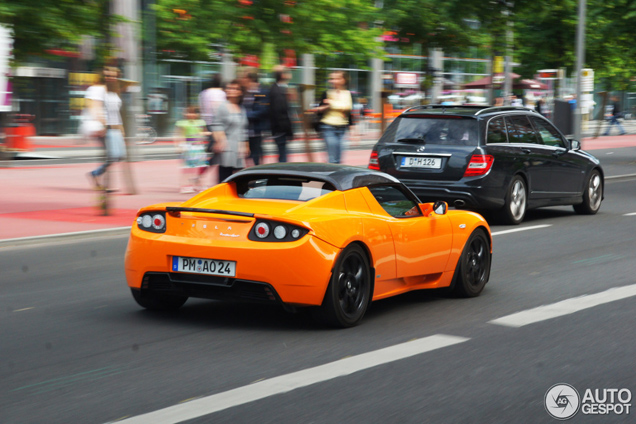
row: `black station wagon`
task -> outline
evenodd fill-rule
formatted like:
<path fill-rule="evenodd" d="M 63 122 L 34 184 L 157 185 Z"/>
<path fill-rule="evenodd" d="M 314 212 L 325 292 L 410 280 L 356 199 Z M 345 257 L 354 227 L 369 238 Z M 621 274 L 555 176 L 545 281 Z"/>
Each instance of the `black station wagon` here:
<path fill-rule="evenodd" d="M 516 225 L 523 221 L 526 210 L 546 206 L 573 205 L 576 212 L 583 214 L 594 214 L 599 210 L 603 198 L 604 174 L 599 161 L 592 155 L 580 149 L 580 142 L 568 139 L 544 117 L 530 109 L 517 107 L 441 106 L 415 106 L 401 114 L 387 129 L 373 149 L 370 157 L 369 168 L 383 171 L 398 178 L 424 202 L 442 200 L 456 207 L 482 211 L 497 211 L 505 222 Z"/>

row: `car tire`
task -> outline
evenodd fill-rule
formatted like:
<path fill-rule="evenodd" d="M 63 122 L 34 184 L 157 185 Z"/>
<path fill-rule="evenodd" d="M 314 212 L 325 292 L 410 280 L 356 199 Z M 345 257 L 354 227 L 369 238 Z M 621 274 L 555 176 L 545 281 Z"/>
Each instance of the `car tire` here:
<path fill-rule="evenodd" d="M 332 274 L 322 305 L 316 311 L 316 319 L 330 326 L 345 328 L 357 325 L 363 317 L 370 303 L 371 291 L 371 274 L 368 257 L 360 246 L 353 244 L 343 250 L 336 261 Z"/>
<path fill-rule="evenodd" d="M 603 182 L 599 171 L 595 169 L 591 171 L 586 183 L 585 189 L 583 193 L 583 201 L 581 204 L 573 205 L 575 212 L 580 214 L 591 215 L 596 214 L 600 208 L 603 196 Z"/>
<path fill-rule="evenodd" d="M 524 219 L 527 207 L 527 188 L 524 179 L 518 175 L 513 177 L 506 194 L 505 204 L 501 212 L 501 217 L 504 222 L 508 224 L 517 225 L 521 223 Z"/>
<path fill-rule="evenodd" d="M 139 305 L 149 310 L 158 311 L 173 311 L 178 309 L 188 300 L 188 296 L 168 295 L 132 289 L 131 290 L 133 297 Z"/>
<path fill-rule="evenodd" d="M 489 279 L 491 263 L 491 256 L 489 239 L 483 229 L 476 229 L 471 235 L 465 245 L 457 264 L 451 285 L 451 292 L 454 296 L 461 297 L 476 297 L 482 292 Z"/>

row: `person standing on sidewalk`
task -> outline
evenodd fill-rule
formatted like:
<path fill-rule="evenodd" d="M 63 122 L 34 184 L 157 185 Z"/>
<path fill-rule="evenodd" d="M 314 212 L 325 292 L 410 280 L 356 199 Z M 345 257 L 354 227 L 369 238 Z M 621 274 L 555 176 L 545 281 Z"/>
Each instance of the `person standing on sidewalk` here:
<path fill-rule="evenodd" d="M 207 170 L 214 162 L 214 148 L 215 140 L 213 136 L 213 131 L 212 127 L 216 111 L 220 104 L 226 101 L 226 94 L 222 87 L 223 85 L 220 74 L 214 74 L 210 81 L 209 87 L 201 92 L 198 97 L 200 114 L 206 125 L 207 132 L 209 133 L 207 146 L 206 150 L 209 155 L 207 166 L 199 168 L 199 180 Z"/>
<path fill-rule="evenodd" d="M 104 106 L 106 130 L 104 139 L 105 155 L 105 161 L 101 166 L 91 172 L 89 176 L 98 189 L 109 190 L 107 177 L 100 183 L 100 177 L 105 174 L 111 164 L 125 158 L 126 150 L 124 139 L 124 131 L 122 119 L 120 113 L 122 102 L 119 96 L 119 81 L 118 83 L 119 70 L 114 67 L 106 67 L 103 72 L 105 83 L 105 89 L 97 89 L 89 95 L 92 97 L 91 101 L 100 101 L 95 99 L 100 97 Z"/>
<path fill-rule="evenodd" d="M 225 91 L 227 100 L 220 105 L 216 111 L 212 127 L 214 140 L 214 150 L 218 158 L 214 160 L 218 163 L 218 183 L 220 183 L 237 171 L 245 167 L 245 158 L 249 152 L 247 136 L 248 121 L 245 109 L 241 106 L 242 96 L 242 90 L 239 80 L 234 80 L 227 84 Z"/>
<path fill-rule="evenodd" d="M 620 103 L 619 105 L 618 97 L 614 96 L 612 98 L 611 112 L 609 117 L 608 126 L 605 133 L 602 135 L 607 136 L 609 134 L 613 125 L 617 125 L 621 135 L 625 135 L 626 132 L 618 120 L 622 115 L 620 108 Z"/>
<path fill-rule="evenodd" d="M 329 159 L 329 163 L 341 163 L 342 150 L 346 132 L 351 123 L 351 112 L 353 105 L 351 93 L 346 88 L 347 84 L 346 75 L 343 71 L 336 71 L 331 73 L 329 79 L 332 89 L 327 91 L 323 97 L 321 104 L 316 110 L 323 113 L 321 121 L 321 132 L 324 138 L 326 145 Z"/>
<path fill-rule="evenodd" d="M 259 165 L 262 161 L 262 132 L 266 129 L 269 115 L 268 94 L 265 90 L 261 89 L 258 79 L 258 75 L 254 72 L 248 72 L 245 77 L 245 96 L 243 100 L 243 105 L 246 111 L 248 122 L 248 130 L 250 157 L 255 165 Z"/>
<path fill-rule="evenodd" d="M 287 162 L 287 139 L 293 137 L 293 131 L 290 116 L 289 104 L 287 99 L 288 83 L 292 77 L 290 72 L 285 66 L 279 65 L 274 70 L 275 83 L 271 86 L 269 94 L 269 101 L 271 132 L 277 146 L 279 155 L 278 162 Z"/>
<path fill-rule="evenodd" d="M 180 193 L 193 193 L 200 190 L 199 183 L 199 169 L 203 167 L 207 166 L 206 143 L 204 139 L 208 134 L 206 127 L 205 121 L 199 118 L 196 108 L 193 106 L 189 106 L 184 115 L 184 119 L 177 121 L 176 126 L 178 128 L 180 137 L 176 138 L 182 161 L 183 161 L 180 185 Z"/>

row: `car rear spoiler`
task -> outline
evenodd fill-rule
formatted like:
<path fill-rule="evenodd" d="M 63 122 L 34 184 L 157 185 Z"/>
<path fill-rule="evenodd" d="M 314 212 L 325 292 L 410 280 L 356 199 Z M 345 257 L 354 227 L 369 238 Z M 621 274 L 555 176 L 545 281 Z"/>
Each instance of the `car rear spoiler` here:
<path fill-rule="evenodd" d="M 171 214 L 175 214 L 179 212 L 188 212 L 205 213 L 216 214 L 237 216 L 246 217 L 254 217 L 253 213 L 240 212 L 201 208 L 183 207 L 178 207 L 168 206 L 165 210 Z"/>

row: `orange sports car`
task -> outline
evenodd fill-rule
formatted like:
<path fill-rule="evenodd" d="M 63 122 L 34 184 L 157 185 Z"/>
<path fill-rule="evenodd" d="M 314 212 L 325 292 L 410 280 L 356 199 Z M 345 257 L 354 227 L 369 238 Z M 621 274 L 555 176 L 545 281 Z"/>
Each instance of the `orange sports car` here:
<path fill-rule="evenodd" d="M 191 297 L 278 303 L 291 310 L 301 307 L 314 307 L 317 317 L 330 325 L 348 327 L 358 324 L 372 301 L 419 289 L 446 288 L 458 296 L 473 297 L 481 293 L 490 276 L 492 240 L 488 223 L 479 215 L 468 211 L 448 210 L 445 202 L 420 203 L 417 197 L 394 177 L 377 171 L 335 164 L 290 163 L 257 166 L 243 170 L 183 203 L 165 203 L 142 208 L 132 228 L 125 259 L 125 273 L 134 298 L 144 308 L 160 310 L 178 309 Z"/>

